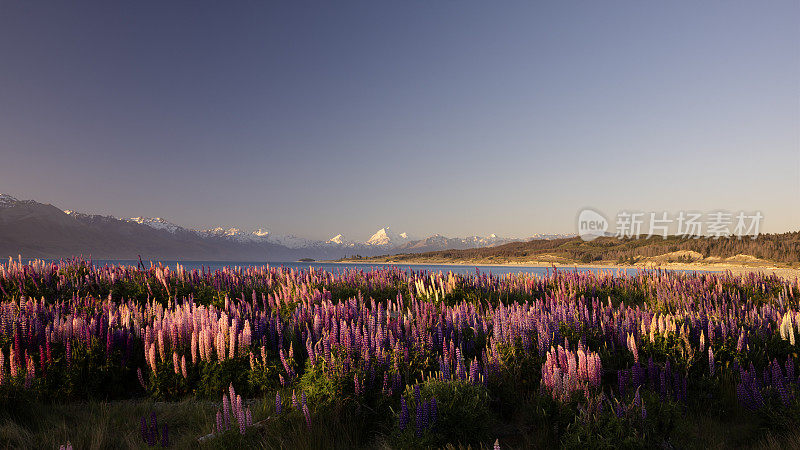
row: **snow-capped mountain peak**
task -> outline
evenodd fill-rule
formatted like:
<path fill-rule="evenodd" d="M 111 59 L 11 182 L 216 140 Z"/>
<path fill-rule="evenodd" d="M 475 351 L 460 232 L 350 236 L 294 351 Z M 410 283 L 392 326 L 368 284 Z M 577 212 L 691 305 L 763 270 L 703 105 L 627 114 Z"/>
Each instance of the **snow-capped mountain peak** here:
<path fill-rule="evenodd" d="M 240 228 L 232 227 L 228 228 L 218 227 L 213 228 L 199 231 L 199 233 L 210 236 L 214 237 L 218 237 L 227 238 L 238 240 L 244 240 L 248 237 L 246 233 L 241 232 Z"/>
<path fill-rule="evenodd" d="M 24 204 L 32 204 L 36 202 L 29 200 L 20 200 L 8 194 L 4 194 L 0 193 L 0 207 L 11 207 L 15 205 Z"/>
<path fill-rule="evenodd" d="M 182 228 L 181 227 L 166 220 L 160 217 L 148 218 L 150 217 L 135 217 L 127 219 L 127 221 L 149 226 L 149 227 L 161 230 L 165 230 L 173 233 Z M 64 212 L 68 214 L 73 214 L 73 211 L 68 210 Z"/>
<path fill-rule="evenodd" d="M 344 238 L 342 234 L 337 234 L 337 235 L 326 241 L 326 243 L 331 244 L 336 244 L 340 245 L 344 244 Z"/>
<path fill-rule="evenodd" d="M 13 204 L 18 202 L 18 199 L 10 195 L 0 193 L 0 206 L 9 206 Z"/>
<path fill-rule="evenodd" d="M 407 233 L 398 234 L 391 231 L 390 227 L 384 227 L 375 233 L 364 243 L 369 246 L 390 247 L 400 245 L 408 241 L 409 239 Z"/>

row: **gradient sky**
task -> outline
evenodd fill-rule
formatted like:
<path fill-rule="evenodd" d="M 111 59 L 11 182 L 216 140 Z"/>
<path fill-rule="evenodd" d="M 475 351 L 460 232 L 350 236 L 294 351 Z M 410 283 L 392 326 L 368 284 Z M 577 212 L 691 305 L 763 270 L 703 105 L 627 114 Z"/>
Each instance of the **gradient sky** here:
<path fill-rule="evenodd" d="M 574 232 L 577 210 L 588 205 L 613 216 L 618 210 L 761 210 L 766 231 L 800 230 L 800 1 L 758 2 L 484 2 L 447 1 L 421 2 L 43 2 L 5 1 L 0 3 L 0 191 L 76 210 L 118 216 L 160 216 L 189 227 L 238 226 L 324 239 L 341 232 L 350 239 L 365 239 L 382 225 L 415 234 L 527 236 L 536 232 Z"/>

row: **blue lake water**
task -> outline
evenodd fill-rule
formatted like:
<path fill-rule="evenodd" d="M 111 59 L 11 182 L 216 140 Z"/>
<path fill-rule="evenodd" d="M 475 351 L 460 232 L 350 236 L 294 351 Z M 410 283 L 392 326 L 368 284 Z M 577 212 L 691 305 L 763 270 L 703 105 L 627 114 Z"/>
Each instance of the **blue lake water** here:
<path fill-rule="evenodd" d="M 553 271 L 553 267 L 515 266 L 459 265 L 415 264 L 393 264 L 371 263 L 366 264 L 354 263 L 296 262 L 288 262 L 274 261 L 270 262 L 238 261 L 166 261 L 152 261 L 155 263 L 160 262 L 174 270 L 177 264 L 181 264 L 186 270 L 199 269 L 203 268 L 213 271 L 221 269 L 226 266 L 231 267 L 265 266 L 276 267 L 284 267 L 307 270 L 311 268 L 333 272 L 342 271 L 347 269 L 368 270 L 372 268 L 379 268 L 388 266 L 406 270 L 436 272 L 463 274 L 474 274 L 477 270 L 483 273 L 490 273 L 496 275 L 503 275 L 511 273 L 528 273 L 542 275 Z M 572 266 L 568 267 L 558 267 L 559 271 L 573 270 L 598 272 L 611 270 L 617 273 L 635 274 L 642 270 L 638 268 L 612 269 L 599 267 Z M 139 260 L 94 260 L 95 265 L 137 265 Z M 149 261 L 144 261 L 145 265 L 149 267 Z"/>

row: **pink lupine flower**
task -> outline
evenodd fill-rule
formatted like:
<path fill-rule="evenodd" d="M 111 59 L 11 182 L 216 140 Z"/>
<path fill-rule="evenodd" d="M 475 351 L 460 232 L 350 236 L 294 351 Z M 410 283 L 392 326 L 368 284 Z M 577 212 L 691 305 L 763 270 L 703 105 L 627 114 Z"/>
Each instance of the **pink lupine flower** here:
<path fill-rule="evenodd" d="M 230 404 L 228 398 L 226 394 L 223 394 L 223 414 L 224 422 L 226 429 L 230 426 Z"/>
<path fill-rule="evenodd" d="M 174 372 L 176 375 L 180 373 L 180 367 L 179 360 L 177 352 L 173 351 L 172 356 L 173 366 Z"/>
<path fill-rule="evenodd" d="M 10 375 L 13 379 L 14 378 L 18 375 L 17 359 L 13 346 L 12 346 L 9 353 L 10 355 L 9 359 L 10 365 Z"/>
<path fill-rule="evenodd" d="M 192 331 L 190 347 L 190 354 L 192 363 L 198 363 L 197 358 L 198 344 L 197 339 L 198 341 L 198 334 L 196 330 Z"/>
<path fill-rule="evenodd" d="M 713 376 L 715 371 L 715 365 L 714 354 L 713 350 L 711 346 L 709 346 L 708 350 L 709 366 L 709 370 L 711 375 Z"/>

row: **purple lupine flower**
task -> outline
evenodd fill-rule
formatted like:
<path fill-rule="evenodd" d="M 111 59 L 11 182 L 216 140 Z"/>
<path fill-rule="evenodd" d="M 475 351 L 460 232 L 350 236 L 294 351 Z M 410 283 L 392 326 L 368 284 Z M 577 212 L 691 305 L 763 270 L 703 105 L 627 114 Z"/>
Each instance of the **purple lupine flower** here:
<path fill-rule="evenodd" d="M 312 426 L 311 421 L 311 417 L 309 409 L 307 405 L 305 404 L 304 403 L 302 408 L 308 430 L 311 430 Z"/>
<path fill-rule="evenodd" d="M 780 365 L 775 358 L 771 364 L 772 368 L 772 375 L 773 383 L 779 395 L 784 406 L 789 406 L 792 402 L 791 394 L 786 388 L 784 382 L 784 378 L 781 369 Z"/>
<path fill-rule="evenodd" d="M 416 409 L 416 418 L 415 422 L 416 432 L 417 437 L 421 437 L 425 426 L 424 422 L 424 418 L 423 405 L 421 404 L 417 404 Z"/>
<path fill-rule="evenodd" d="M 282 405 L 280 393 L 279 391 L 276 391 L 276 397 L 275 401 L 276 409 L 276 413 L 277 415 L 281 415 L 282 411 Z"/>
<path fill-rule="evenodd" d="M 437 410 L 437 402 L 435 397 L 430 400 L 430 412 L 431 422 L 432 424 L 436 422 L 437 418 L 438 411 Z"/>
<path fill-rule="evenodd" d="M 158 424 L 155 412 L 151 412 L 151 417 L 149 434 L 148 445 L 153 446 L 157 445 L 158 439 Z"/>
<path fill-rule="evenodd" d="M 423 402 L 423 428 L 426 429 L 430 426 L 430 402 Z"/>
<path fill-rule="evenodd" d="M 401 431 L 404 431 L 407 426 L 409 418 L 409 415 L 406 402 L 404 398 L 401 398 L 401 410 L 399 418 L 399 427 Z"/>
<path fill-rule="evenodd" d="M 140 431 L 142 439 L 145 443 L 148 443 L 148 431 L 146 418 L 144 415 L 140 417 Z"/>

